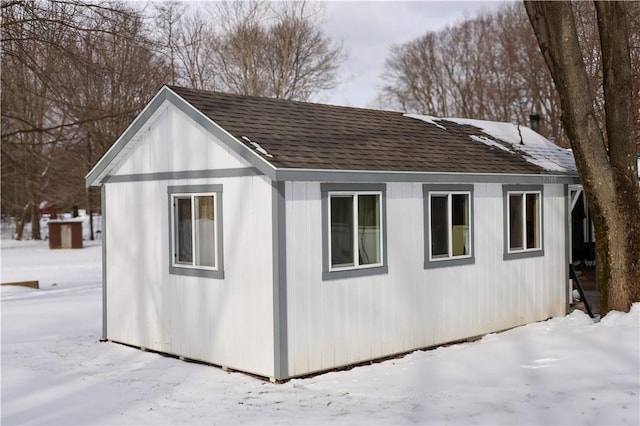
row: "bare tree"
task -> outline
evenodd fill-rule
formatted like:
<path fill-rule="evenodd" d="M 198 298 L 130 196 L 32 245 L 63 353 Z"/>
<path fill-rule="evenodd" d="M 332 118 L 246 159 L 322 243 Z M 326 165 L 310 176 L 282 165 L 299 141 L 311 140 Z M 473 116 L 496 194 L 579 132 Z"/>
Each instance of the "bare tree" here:
<path fill-rule="evenodd" d="M 267 69 L 269 80 L 269 96 L 277 98 L 303 100 L 308 100 L 315 92 L 334 88 L 336 84 L 336 71 L 340 63 L 344 58 L 342 46 L 325 36 L 319 26 L 322 18 L 322 12 L 317 5 L 301 1 L 280 4 L 280 8 L 276 10 L 276 21 L 267 31 L 265 50 L 265 65 Z"/>
<path fill-rule="evenodd" d="M 602 90 L 606 123 L 600 123 L 596 113 L 597 98 L 588 90 L 591 61 L 585 62 L 585 56 L 580 46 L 575 15 L 570 2 L 526 2 L 525 5 L 542 53 L 553 78 L 562 104 L 562 121 L 569 137 L 593 219 L 596 237 L 596 256 L 601 289 L 603 313 L 612 310 L 628 311 L 632 303 L 640 300 L 640 197 L 636 160 L 637 140 L 634 118 L 637 109 L 630 88 L 633 82 L 627 18 L 628 6 L 625 2 L 595 2 L 603 70 Z"/>
<path fill-rule="evenodd" d="M 432 32 L 406 44 L 393 48 L 386 63 L 383 77 L 387 83 L 383 91 L 391 106 L 403 110 L 442 116 L 460 116 L 481 119 L 527 123 L 530 114 L 539 113 L 545 118 L 540 132 L 557 140 L 563 135 L 559 124 L 559 108 L 549 73 L 544 66 L 522 4 L 508 4 L 493 14 L 486 14 L 467 20 L 438 32 Z"/>
<path fill-rule="evenodd" d="M 218 9 L 218 24 L 222 31 L 220 47 L 216 56 L 216 65 L 222 85 L 228 91 L 244 95 L 263 96 L 267 93 L 268 88 L 267 84 L 268 76 L 265 65 L 266 61 L 264 48 L 267 43 L 267 34 L 262 22 L 267 19 L 268 5 L 263 2 L 222 2 Z"/>
<path fill-rule="evenodd" d="M 449 115 L 450 108 L 448 102 L 448 90 L 441 58 L 437 53 L 440 46 L 437 33 L 430 32 L 415 40 L 391 49 L 390 57 L 386 61 L 386 68 L 384 77 L 390 84 L 386 86 L 383 92 L 392 103 L 396 103 L 402 110 L 425 114 L 431 114 L 445 116 Z"/>
<path fill-rule="evenodd" d="M 222 89 L 235 93 L 288 99 L 307 100 L 315 93 L 336 87 L 336 70 L 345 57 L 342 45 L 332 40 L 323 33 L 319 25 L 322 18 L 321 5 L 301 1 L 288 3 L 246 2 L 221 2 L 217 11 L 217 25 L 221 30 L 215 64 Z"/>
<path fill-rule="evenodd" d="M 165 52 L 168 59 L 171 71 L 171 76 L 170 83 L 175 85 L 179 77 L 179 72 L 177 69 L 176 57 L 180 49 L 179 44 L 180 21 L 185 12 L 186 5 L 177 1 L 164 1 L 162 2 L 154 3 L 155 11 L 155 21 L 158 31 L 156 32 L 159 37 L 158 41 L 161 47 L 161 51 Z"/>
<path fill-rule="evenodd" d="M 77 167 L 86 175 L 93 165 L 107 150 L 170 75 L 170 69 L 163 60 L 154 54 L 141 16 L 136 13 L 123 13 L 119 10 L 110 16 L 110 20 L 99 25 L 109 30 L 107 34 L 70 34 L 68 41 L 69 50 L 77 60 L 66 62 L 65 72 L 68 77 L 58 88 L 59 103 L 78 123 L 84 148 L 76 150 Z M 92 194 L 92 188 L 85 188 L 85 198 L 83 203 L 90 215 L 99 202 Z M 78 179 L 76 184 L 83 184 L 82 179 Z"/>
<path fill-rule="evenodd" d="M 46 205 L 64 206 L 85 204 L 88 210 L 92 209 L 91 197 L 85 194 L 83 177 L 97 158 L 101 156 L 167 77 L 162 71 L 167 69 L 152 51 L 139 12 L 120 3 L 84 3 L 78 0 L 44 1 L 2 3 L 2 152 L 3 156 L 2 211 L 32 222 L 33 238 L 39 238 L 39 207 Z M 5 165 L 10 172 L 5 174 Z"/>
<path fill-rule="evenodd" d="M 51 78 L 58 70 L 58 56 L 55 49 L 40 49 L 44 40 L 56 45 L 62 40 L 61 23 L 57 18 L 70 12 L 71 8 L 66 5 L 44 4 L 2 4 L 2 102 L 3 212 L 9 211 L 19 219 L 15 237 L 21 240 L 25 222 L 30 219 L 32 226 L 32 239 L 40 239 L 39 218 L 39 208 L 42 201 L 46 199 L 45 194 L 51 190 L 54 154 L 63 137 L 61 132 L 64 126 L 57 124 L 65 119 L 64 114 L 59 111 L 52 100 L 55 84 Z M 52 23 L 48 26 L 38 25 L 40 21 L 33 21 L 34 13 Z M 11 172 L 6 174 L 5 167 Z"/>
<path fill-rule="evenodd" d="M 220 43 L 211 22 L 204 19 L 201 14 L 193 11 L 183 17 L 179 33 L 179 47 L 176 53 L 183 71 L 183 78 L 190 87 L 197 89 L 216 90 L 218 85 L 218 72 L 215 66 L 215 61 L 216 53 L 220 48 Z"/>
<path fill-rule="evenodd" d="M 179 3 L 170 2 L 156 8 L 156 20 L 159 30 L 158 43 L 163 53 L 170 61 L 174 75 L 173 84 L 185 85 L 199 89 L 220 90 L 239 94 L 301 100 L 307 100 L 319 91 L 331 89 L 336 85 L 336 70 L 345 57 L 342 45 L 325 35 L 320 27 L 323 15 L 322 4 L 303 1 L 275 3 L 264 1 L 239 2 L 233 1 L 222 1 L 214 5 L 202 4 L 185 6 Z"/>

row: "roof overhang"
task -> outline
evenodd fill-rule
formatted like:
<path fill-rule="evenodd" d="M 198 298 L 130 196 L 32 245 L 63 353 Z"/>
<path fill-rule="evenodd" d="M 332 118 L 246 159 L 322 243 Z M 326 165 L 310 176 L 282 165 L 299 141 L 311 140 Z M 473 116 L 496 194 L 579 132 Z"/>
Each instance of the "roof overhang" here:
<path fill-rule="evenodd" d="M 286 169 L 280 168 L 270 177 L 275 181 L 302 181 L 337 182 L 361 182 L 378 183 L 401 182 L 446 183 L 487 183 L 524 184 L 577 184 L 581 181 L 578 176 L 566 175 L 538 174 L 496 174 L 429 172 L 376 171 L 332 170 L 300 169 Z"/>

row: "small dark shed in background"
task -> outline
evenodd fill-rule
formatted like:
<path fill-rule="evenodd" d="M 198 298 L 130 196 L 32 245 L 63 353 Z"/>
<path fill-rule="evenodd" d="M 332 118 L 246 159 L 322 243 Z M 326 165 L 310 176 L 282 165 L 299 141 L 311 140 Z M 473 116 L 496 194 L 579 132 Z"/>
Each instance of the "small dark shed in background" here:
<path fill-rule="evenodd" d="M 82 221 L 67 220 L 69 221 L 51 221 L 48 223 L 49 229 L 49 249 L 74 249 L 83 247 L 82 236 Z"/>

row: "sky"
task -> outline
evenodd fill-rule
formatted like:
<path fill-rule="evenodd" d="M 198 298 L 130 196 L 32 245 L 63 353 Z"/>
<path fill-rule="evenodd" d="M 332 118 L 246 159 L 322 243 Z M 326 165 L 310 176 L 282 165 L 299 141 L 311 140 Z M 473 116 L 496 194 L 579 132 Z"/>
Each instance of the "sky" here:
<path fill-rule="evenodd" d="M 384 70 L 384 64 L 392 46 L 408 42 L 430 31 L 437 31 L 483 12 L 489 12 L 498 8 L 505 1 L 326 1 L 325 22 L 323 27 L 327 35 L 334 39 L 341 40 L 348 53 L 348 58 L 342 65 L 339 71 L 339 85 L 334 89 L 318 95 L 313 101 L 331 104 L 358 107 L 376 107 L 374 102 L 383 85 L 382 74 Z"/>
<path fill-rule="evenodd" d="M 347 370 L 330 372 L 277 385 L 246 375 L 109 342 L 101 342 L 101 249 L 99 241 L 85 241 L 83 250 L 49 250 L 46 241 L 22 241 L 2 240 L 0 249 L 2 282 L 39 279 L 40 290 L 11 286 L 1 286 L 0 424 L 130 425 L 201 424 L 370 424 L 557 425 L 640 425 L 640 365 L 637 358 L 640 345 L 640 304 L 635 304 L 628 314 L 612 311 L 595 324 L 583 311 L 502 332 L 490 334 L 475 342 L 450 345 Z"/>

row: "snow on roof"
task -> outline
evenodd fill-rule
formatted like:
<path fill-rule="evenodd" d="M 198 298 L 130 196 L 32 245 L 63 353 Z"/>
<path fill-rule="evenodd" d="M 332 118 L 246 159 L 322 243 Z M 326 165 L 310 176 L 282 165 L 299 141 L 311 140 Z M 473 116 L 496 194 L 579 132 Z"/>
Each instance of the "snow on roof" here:
<path fill-rule="evenodd" d="M 440 118 L 426 115 L 412 114 L 404 114 L 404 116 L 411 118 L 418 119 L 434 125 L 443 130 L 448 130 L 442 125 L 437 123 L 436 121 L 440 121 L 441 119 Z"/>
<path fill-rule="evenodd" d="M 469 125 L 480 129 L 482 133 L 469 136 L 472 140 L 516 154 L 520 155 L 527 161 L 549 171 L 566 172 L 577 172 L 574 159 L 570 150 L 563 149 L 536 132 L 525 126 L 521 126 L 510 123 L 458 118 L 439 118 L 414 114 L 404 114 L 410 118 L 415 118 L 440 127 L 445 127 L 441 123 L 452 122 L 462 125 Z"/>
<path fill-rule="evenodd" d="M 268 158 L 273 158 L 273 155 L 272 155 L 265 150 L 261 145 L 256 142 L 252 141 L 251 139 L 246 136 L 242 135 L 244 136 L 241 136 L 242 140 L 243 140 L 247 142 L 252 146 L 253 146 L 255 150 L 265 156 L 270 157 Z"/>

